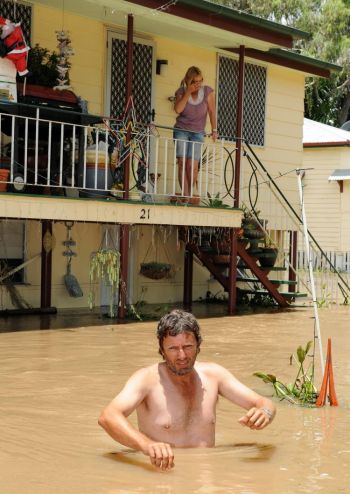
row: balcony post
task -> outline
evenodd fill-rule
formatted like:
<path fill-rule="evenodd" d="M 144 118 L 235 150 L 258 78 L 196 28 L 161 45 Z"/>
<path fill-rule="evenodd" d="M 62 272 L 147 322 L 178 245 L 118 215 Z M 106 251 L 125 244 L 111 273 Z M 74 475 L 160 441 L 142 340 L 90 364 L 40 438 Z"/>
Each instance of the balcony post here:
<path fill-rule="evenodd" d="M 245 46 L 240 44 L 239 51 L 239 63 L 238 86 L 237 102 L 236 123 L 236 146 L 235 165 L 234 188 L 234 207 L 238 208 L 240 203 L 240 182 L 241 160 L 242 139 L 243 135 L 243 120 L 244 98 L 244 87 L 245 65 Z"/>
<path fill-rule="evenodd" d="M 128 261 L 129 239 L 129 225 L 123 224 L 120 228 L 120 265 L 121 263 L 120 272 L 119 297 L 118 312 L 118 318 L 124 321 L 125 317 L 127 300 L 128 276 Z"/>
<path fill-rule="evenodd" d="M 121 266 L 119 292 L 118 318 L 122 320 L 125 319 L 125 312 L 127 300 L 128 280 L 128 261 L 129 239 L 129 225 L 124 224 L 121 225 L 120 246 Z M 132 94 L 133 61 L 133 16 L 129 14 L 128 16 L 127 33 L 127 56 L 126 79 L 126 102 L 125 107 L 128 108 Z M 124 168 L 124 190 L 123 197 L 126 201 L 129 197 L 129 180 L 131 160 L 130 147 L 130 142 L 132 137 L 130 125 L 128 128 L 126 139 L 126 146 L 128 153 Z"/>
<path fill-rule="evenodd" d="M 133 15 L 129 14 L 128 16 L 127 39 L 127 56 L 126 79 L 126 98 L 125 107 L 127 111 L 130 107 L 130 98 L 132 98 L 132 90 L 133 68 Z M 129 124 L 128 127 L 125 144 L 127 152 L 127 157 L 125 161 L 124 170 L 124 191 L 123 198 L 127 200 L 129 197 L 129 183 L 131 160 L 131 151 L 130 142 L 132 138 L 132 132 L 131 127 Z"/>
<path fill-rule="evenodd" d="M 297 258 L 297 231 L 290 231 L 289 234 L 289 275 L 288 277 L 289 281 L 297 282 L 296 281 Z M 291 285 L 291 283 L 288 287 L 288 292 L 292 292 L 296 291 L 296 286 L 295 284 Z"/>
<path fill-rule="evenodd" d="M 183 303 L 185 310 L 191 310 L 192 302 L 192 297 L 193 275 L 193 253 L 186 248 L 185 247 L 184 262 L 184 278 L 183 299 Z"/>
<path fill-rule="evenodd" d="M 231 247 L 230 254 L 229 277 L 229 289 L 228 312 L 229 315 L 236 315 L 237 299 L 237 244 L 238 240 L 235 228 L 230 228 L 230 243 Z"/>
<path fill-rule="evenodd" d="M 52 269 L 52 222 L 45 219 L 42 223 L 42 230 L 41 265 L 41 309 L 48 308 L 51 306 L 51 291 Z"/>

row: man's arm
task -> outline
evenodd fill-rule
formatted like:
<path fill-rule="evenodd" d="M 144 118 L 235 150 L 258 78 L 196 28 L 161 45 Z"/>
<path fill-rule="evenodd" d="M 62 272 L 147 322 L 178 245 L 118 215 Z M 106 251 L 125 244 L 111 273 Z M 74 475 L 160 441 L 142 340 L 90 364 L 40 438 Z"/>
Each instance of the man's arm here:
<path fill-rule="evenodd" d="M 276 409 L 273 403 L 270 399 L 261 396 L 243 384 L 238 380 L 226 369 L 216 364 L 218 380 L 218 390 L 219 394 L 234 403 L 246 409 L 247 413 L 238 420 L 241 424 L 254 429 L 261 430 L 271 423 L 276 413 Z"/>
<path fill-rule="evenodd" d="M 98 422 L 112 438 L 123 445 L 142 452 L 149 457 L 152 464 L 164 470 L 174 467 L 174 456 L 171 448 L 169 444 L 154 441 L 133 427 L 126 418 L 139 406 L 146 397 L 149 389 L 150 373 L 149 369 L 142 369 L 134 374 L 127 382 L 122 390 L 101 413 Z"/>

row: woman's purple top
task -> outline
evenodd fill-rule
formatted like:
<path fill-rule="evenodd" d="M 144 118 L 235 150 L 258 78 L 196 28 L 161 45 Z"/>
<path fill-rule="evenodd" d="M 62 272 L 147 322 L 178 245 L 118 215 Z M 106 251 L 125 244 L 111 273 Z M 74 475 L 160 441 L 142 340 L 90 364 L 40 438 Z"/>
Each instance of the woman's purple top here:
<path fill-rule="evenodd" d="M 208 95 L 214 91 L 210 86 L 202 86 L 198 92 L 197 100 L 192 100 L 191 95 L 182 113 L 180 113 L 176 119 L 175 127 L 186 130 L 197 132 L 204 132 L 206 124 L 208 109 Z M 185 88 L 181 87 L 175 93 L 176 99 L 180 94 L 182 97 L 185 92 Z"/>

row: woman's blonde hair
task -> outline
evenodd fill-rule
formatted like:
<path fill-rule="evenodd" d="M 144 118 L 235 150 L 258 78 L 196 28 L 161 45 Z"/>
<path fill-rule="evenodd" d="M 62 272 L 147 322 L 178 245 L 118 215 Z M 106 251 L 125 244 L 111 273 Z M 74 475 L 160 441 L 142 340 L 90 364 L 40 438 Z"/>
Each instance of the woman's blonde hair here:
<path fill-rule="evenodd" d="M 184 77 L 181 82 L 181 86 L 184 86 L 188 84 L 188 81 L 192 80 L 193 78 L 197 76 L 201 76 L 203 77 L 201 70 L 197 67 L 196 66 L 192 66 L 188 68 Z"/>

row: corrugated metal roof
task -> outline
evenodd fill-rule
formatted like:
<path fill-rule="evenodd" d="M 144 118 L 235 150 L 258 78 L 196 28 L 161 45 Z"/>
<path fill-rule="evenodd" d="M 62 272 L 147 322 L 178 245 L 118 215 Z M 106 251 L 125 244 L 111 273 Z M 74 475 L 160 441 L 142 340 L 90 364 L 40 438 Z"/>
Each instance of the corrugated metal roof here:
<path fill-rule="evenodd" d="M 328 180 L 333 181 L 346 180 L 350 180 L 350 169 L 337 169 L 329 176 Z"/>
<path fill-rule="evenodd" d="M 318 122 L 304 118 L 303 135 L 303 143 L 304 147 L 314 147 L 321 146 L 325 147 L 344 146 L 350 146 L 350 132 L 348 131 L 337 128 Z"/>

